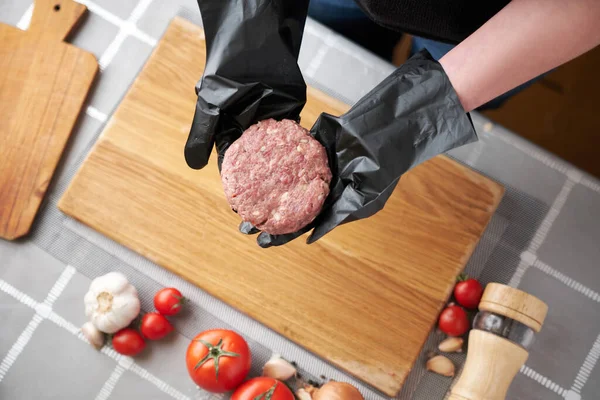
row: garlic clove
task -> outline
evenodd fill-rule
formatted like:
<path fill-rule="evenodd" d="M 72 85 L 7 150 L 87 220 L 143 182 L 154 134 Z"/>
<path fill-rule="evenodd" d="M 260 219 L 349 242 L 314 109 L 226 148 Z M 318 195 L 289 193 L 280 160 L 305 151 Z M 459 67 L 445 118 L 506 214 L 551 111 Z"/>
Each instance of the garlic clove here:
<path fill-rule="evenodd" d="M 448 337 L 448 338 L 444 340 L 438 345 L 438 349 L 443 352 L 462 352 L 462 348 L 464 341 L 462 338 L 456 337 Z"/>
<path fill-rule="evenodd" d="M 98 330 L 91 322 L 87 322 L 82 326 L 81 331 L 82 333 L 89 343 L 98 350 L 104 345 L 105 338 L 104 333 Z"/>
<path fill-rule="evenodd" d="M 281 381 L 285 381 L 296 375 L 296 368 L 290 363 L 278 355 L 274 355 L 263 367 L 263 376 L 273 378 Z"/>
<path fill-rule="evenodd" d="M 297 399 L 300 400 L 312 400 L 312 398 L 311 394 L 306 391 L 305 389 L 301 388 L 295 392 L 295 394 Z"/>
<path fill-rule="evenodd" d="M 437 355 L 427 361 L 426 365 L 426 369 L 432 372 L 436 373 L 440 375 L 449 377 L 453 377 L 455 373 L 455 368 L 453 363 L 447 358 L 441 355 Z"/>
<path fill-rule="evenodd" d="M 304 390 L 312 396 L 316 395 L 315 394 L 318 390 L 319 389 L 311 385 L 306 385 L 304 389 Z"/>

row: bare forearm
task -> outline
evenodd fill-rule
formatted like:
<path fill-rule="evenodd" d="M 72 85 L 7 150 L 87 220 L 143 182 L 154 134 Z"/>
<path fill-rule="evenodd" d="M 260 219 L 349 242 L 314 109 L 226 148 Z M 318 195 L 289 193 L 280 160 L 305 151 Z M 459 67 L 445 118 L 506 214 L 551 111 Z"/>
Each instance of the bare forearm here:
<path fill-rule="evenodd" d="M 442 58 L 440 62 L 458 94 L 465 111 L 470 111 L 513 88 L 537 76 L 574 58 L 600 44 L 600 0 L 514 0 L 479 29 Z"/>

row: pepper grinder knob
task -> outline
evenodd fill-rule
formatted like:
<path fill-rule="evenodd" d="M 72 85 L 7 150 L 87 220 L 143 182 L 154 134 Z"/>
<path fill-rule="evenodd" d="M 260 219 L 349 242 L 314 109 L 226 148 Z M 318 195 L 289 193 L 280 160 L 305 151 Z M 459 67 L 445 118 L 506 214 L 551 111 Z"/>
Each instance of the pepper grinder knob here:
<path fill-rule="evenodd" d="M 502 284 L 490 283 L 486 287 L 479 305 L 479 312 L 476 316 L 469 337 L 469 347 L 466 362 L 460 377 L 452 389 L 448 400 L 504 400 L 508 389 L 513 379 L 527 359 L 529 354 L 528 350 L 533 342 L 534 337 L 541 329 L 547 313 L 547 305 L 536 297 L 517 289 Z"/>

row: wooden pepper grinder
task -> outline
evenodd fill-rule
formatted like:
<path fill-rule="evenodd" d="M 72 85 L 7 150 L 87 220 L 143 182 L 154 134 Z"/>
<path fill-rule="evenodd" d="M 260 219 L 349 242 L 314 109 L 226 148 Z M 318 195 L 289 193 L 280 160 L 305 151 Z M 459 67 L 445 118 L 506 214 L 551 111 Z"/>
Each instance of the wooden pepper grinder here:
<path fill-rule="evenodd" d="M 533 342 L 535 333 L 540 331 L 547 313 L 547 305 L 537 298 L 522 291 L 500 284 L 492 283 L 487 285 L 479 305 L 479 312 L 476 316 L 469 337 L 469 347 L 466 361 L 462 374 L 452 389 L 448 400 L 504 400 L 508 389 L 513 379 L 528 358 L 528 350 Z"/>

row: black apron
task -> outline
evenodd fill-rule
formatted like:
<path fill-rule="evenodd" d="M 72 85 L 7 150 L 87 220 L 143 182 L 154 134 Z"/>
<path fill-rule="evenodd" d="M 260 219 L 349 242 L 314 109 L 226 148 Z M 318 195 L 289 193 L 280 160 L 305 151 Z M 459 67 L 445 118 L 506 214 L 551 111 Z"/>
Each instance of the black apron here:
<path fill-rule="evenodd" d="M 444 42 L 451 43 L 457 43 L 465 39 L 510 2 L 510 0 L 355 0 L 368 16 L 378 24 L 390 29 Z"/>

